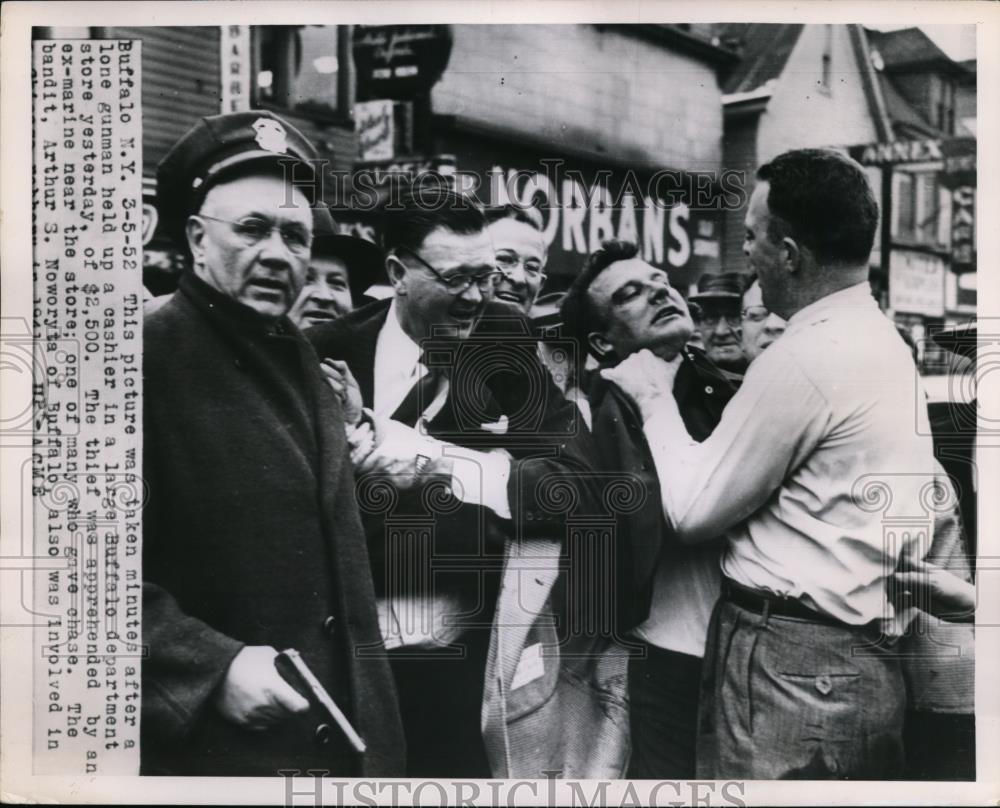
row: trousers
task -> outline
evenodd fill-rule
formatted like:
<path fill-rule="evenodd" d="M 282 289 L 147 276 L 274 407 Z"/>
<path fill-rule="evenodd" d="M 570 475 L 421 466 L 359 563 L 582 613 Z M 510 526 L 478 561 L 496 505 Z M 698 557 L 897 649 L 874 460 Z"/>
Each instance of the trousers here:
<path fill-rule="evenodd" d="M 697 748 L 698 779 L 897 779 L 903 775 L 903 726 L 906 696 L 901 667 L 892 642 L 872 627 L 850 626 L 757 612 L 723 599 L 717 604 L 709 630 L 700 703 Z"/>
<path fill-rule="evenodd" d="M 460 658 L 452 654 L 453 649 L 405 647 L 389 650 L 389 659 L 396 682 L 407 748 L 407 776 L 414 778 L 488 778 L 491 774 L 480 727 L 480 715 L 490 629 L 477 627 L 464 633 L 458 641 L 464 652 Z"/>
<path fill-rule="evenodd" d="M 632 751 L 628 775 L 630 779 L 695 779 L 695 747 L 702 660 L 695 656 L 663 649 L 644 643 L 645 659 L 634 655 L 629 662 L 628 678 Z"/>

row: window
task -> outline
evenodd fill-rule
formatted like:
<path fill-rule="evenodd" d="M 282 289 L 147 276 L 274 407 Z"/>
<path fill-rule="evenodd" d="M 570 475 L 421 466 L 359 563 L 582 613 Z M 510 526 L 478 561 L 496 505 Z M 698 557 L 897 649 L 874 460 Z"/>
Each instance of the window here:
<path fill-rule="evenodd" d="M 894 177 L 895 183 L 894 195 L 895 217 L 897 226 L 894 234 L 906 239 L 913 238 L 915 219 L 915 203 L 913 191 L 913 176 L 906 172 L 897 172 Z"/>
<path fill-rule="evenodd" d="M 894 235 L 906 242 L 936 246 L 941 244 L 939 237 L 941 229 L 942 208 L 940 202 L 940 192 L 936 173 L 927 171 L 913 172 L 898 169 L 894 174 L 894 216 L 896 225 Z"/>
<path fill-rule="evenodd" d="M 262 26 L 254 28 L 255 75 L 254 87 L 256 102 L 262 106 L 272 106 L 320 117 L 331 117 L 344 114 L 349 104 L 348 95 L 349 83 L 347 75 L 349 58 L 343 32 L 339 26 Z"/>

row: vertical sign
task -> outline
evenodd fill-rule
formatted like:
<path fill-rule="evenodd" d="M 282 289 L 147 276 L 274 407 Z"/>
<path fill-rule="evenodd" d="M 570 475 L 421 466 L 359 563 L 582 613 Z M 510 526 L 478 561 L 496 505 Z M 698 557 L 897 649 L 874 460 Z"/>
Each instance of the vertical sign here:
<path fill-rule="evenodd" d="M 366 161 L 390 160 L 396 157 L 395 143 L 396 139 L 395 112 L 395 102 L 385 99 L 355 103 L 354 108 L 355 129 L 359 150 L 359 160 Z"/>
<path fill-rule="evenodd" d="M 961 273 L 975 270 L 975 250 L 974 235 L 975 213 L 975 189 L 968 185 L 961 185 L 952 190 L 951 224 L 951 254 L 953 271 Z"/>
<path fill-rule="evenodd" d="M 221 50 L 221 113 L 227 113 L 250 110 L 250 103 L 251 83 L 250 71 L 251 53 L 250 27 L 245 25 L 226 25 L 221 28 L 220 46 Z"/>
<path fill-rule="evenodd" d="M 140 42 L 128 40 L 41 40 L 33 43 L 33 257 L 36 420 L 34 426 L 32 468 L 34 555 L 51 561 L 47 569 L 35 569 L 33 590 L 36 615 L 33 666 L 34 705 L 33 754 L 35 774 L 91 775 L 137 773 L 140 705 L 141 535 L 142 222 L 141 191 L 142 157 Z"/>

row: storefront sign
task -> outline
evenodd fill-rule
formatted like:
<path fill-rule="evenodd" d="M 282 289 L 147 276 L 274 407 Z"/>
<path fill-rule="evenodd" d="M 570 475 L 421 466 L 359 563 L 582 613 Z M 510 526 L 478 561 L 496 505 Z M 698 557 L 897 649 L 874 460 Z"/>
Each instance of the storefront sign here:
<path fill-rule="evenodd" d="M 221 52 L 220 67 L 221 71 L 220 84 L 221 112 L 226 113 L 250 110 L 251 79 L 250 72 L 251 50 L 250 27 L 243 25 L 227 25 L 221 27 L 220 46 Z"/>
<path fill-rule="evenodd" d="M 395 147 L 396 135 L 395 114 L 395 101 L 383 99 L 356 103 L 354 109 L 355 131 L 359 148 L 359 158 L 363 161 L 391 160 L 396 154 Z"/>
<path fill-rule="evenodd" d="M 960 273 L 973 271 L 976 267 L 975 252 L 975 189 L 969 186 L 958 186 L 952 193 L 951 220 L 951 254 L 953 271 Z"/>
<path fill-rule="evenodd" d="M 910 250 L 893 249 L 890 259 L 889 284 L 889 305 L 894 311 L 934 317 L 943 317 L 945 309 L 945 283 L 946 269 L 944 260 L 939 256 L 933 254 Z"/>
<path fill-rule="evenodd" d="M 452 43 L 452 32 L 448 25 L 397 25 L 393 26 L 353 26 L 353 56 L 356 69 L 357 93 L 359 99 L 385 98 L 408 99 L 427 91 L 435 84 L 448 64 Z"/>
<path fill-rule="evenodd" d="M 942 139 L 923 139 L 925 140 L 898 141 L 871 144 L 853 147 L 849 150 L 851 156 L 863 165 L 891 165 L 896 164 L 926 162 L 945 159 L 941 149 Z"/>
<path fill-rule="evenodd" d="M 636 242 L 645 261 L 669 271 L 672 283 L 685 290 L 705 271 L 720 272 L 721 211 L 725 205 L 745 205 L 742 186 L 732 185 L 728 199 L 719 198 L 719 190 L 710 177 L 669 170 L 655 173 L 603 166 L 581 160 L 569 159 L 471 135 L 451 133 L 439 143 L 446 150 L 457 155 L 456 183 L 461 191 L 475 193 L 483 204 L 534 204 L 544 217 L 549 276 L 576 276 L 587 256 L 609 238 Z"/>
<path fill-rule="evenodd" d="M 370 189 L 387 190 L 394 184 L 410 183 L 419 177 L 441 179 L 444 186 L 454 187 L 455 161 L 454 155 L 439 155 L 427 157 L 416 155 L 398 159 L 378 161 L 361 161 L 355 164 L 353 180 L 356 195 Z M 361 200 L 363 207 L 368 207 L 359 196 L 355 203 Z"/>

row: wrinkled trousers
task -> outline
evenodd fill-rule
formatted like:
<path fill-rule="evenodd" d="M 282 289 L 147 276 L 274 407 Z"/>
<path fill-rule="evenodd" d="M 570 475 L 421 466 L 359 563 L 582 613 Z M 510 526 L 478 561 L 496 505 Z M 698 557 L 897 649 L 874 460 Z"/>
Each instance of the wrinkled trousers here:
<path fill-rule="evenodd" d="M 901 667 L 893 646 L 874 629 L 757 613 L 725 600 L 717 604 L 709 631 L 701 693 L 697 747 L 697 769 L 699 779 L 893 779 L 901 777 L 903 762 L 902 735 L 906 696 Z"/>

